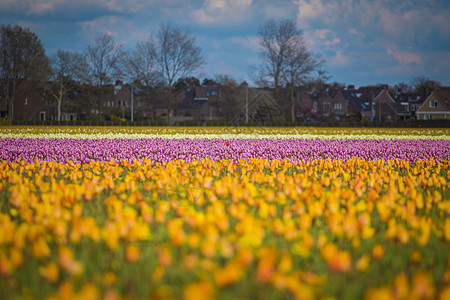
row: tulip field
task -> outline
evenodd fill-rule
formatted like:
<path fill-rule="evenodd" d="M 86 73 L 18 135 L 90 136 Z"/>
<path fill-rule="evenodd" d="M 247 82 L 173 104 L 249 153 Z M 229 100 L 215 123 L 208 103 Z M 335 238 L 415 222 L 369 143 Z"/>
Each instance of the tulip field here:
<path fill-rule="evenodd" d="M 378 299 L 450 299 L 450 129 L 312 128 L 230 128 L 10 127 L 0 127 L 0 299 Z"/>

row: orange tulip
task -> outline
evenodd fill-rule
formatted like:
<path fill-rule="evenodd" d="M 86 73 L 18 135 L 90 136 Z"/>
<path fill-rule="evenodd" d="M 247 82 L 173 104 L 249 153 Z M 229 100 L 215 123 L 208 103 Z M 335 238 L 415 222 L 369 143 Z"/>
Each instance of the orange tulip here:
<path fill-rule="evenodd" d="M 125 256 L 128 262 L 133 263 L 137 262 L 139 258 L 140 254 L 139 247 L 133 244 L 128 244 L 125 249 Z"/>

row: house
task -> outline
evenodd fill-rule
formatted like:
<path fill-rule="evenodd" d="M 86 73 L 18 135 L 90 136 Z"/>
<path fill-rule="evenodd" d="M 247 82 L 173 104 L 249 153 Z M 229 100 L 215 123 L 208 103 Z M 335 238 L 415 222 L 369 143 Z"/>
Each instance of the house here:
<path fill-rule="evenodd" d="M 195 86 L 182 89 L 176 96 L 179 105 L 177 111 L 177 120 L 180 121 L 195 120 L 199 121 L 206 120 L 211 120 L 216 118 L 220 115 L 219 95 L 220 87 L 217 85 L 212 85 L 210 86 Z"/>
<path fill-rule="evenodd" d="M 15 93 L 11 119 L 16 120 L 23 120 L 44 121 L 50 119 L 50 108 L 47 102 L 44 97 L 44 93 L 39 91 L 30 81 L 25 81 L 18 87 Z M 2 96 L 0 100 L 0 107 L 1 117 L 7 117 L 8 112 L 7 103 L 6 97 Z"/>
<path fill-rule="evenodd" d="M 364 106 L 353 90 L 334 89 L 330 89 L 329 92 L 330 96 L 332 99 L 332 104 L 331 108 L 332 110 L 332 114 L 339 118 L 344 117 L 359 117 L 362 111 L 366 110 L 367 107 Z"/>
<path fill-rule="evenodd" d="M 312 103 L 312 107 L 311 114 L 314 115 L 318 115 L 323 117 L 327 117 L 330 116 L 331 112 L 331 106 L 332 100 L 327 90 L 321 89 L 317 89 L 319 90 L 314 89 L 311 93 L 308 94 L 308 97 Z"/>
<path fill-rule="evenodd" d="M 401 94 L 397 94 L 394 98 L 395 101 L 402 106 L 406 116 L 403 118 L 407 120 L 410 119 L 412 120 L 417 119 L 416 112 L 423 103 L 425 99 L 422 98 L 419 94 L 415 93 L 399 93 Z"/>
<path fill-rule="evenodd" d="M 378 121 L 397 121 L 406 119 L 409 114 L 405 107 L 400 104 L 394 100 L 390 93 L 387 85 L 380 89 L 374 99 L 375 107 L 374 106 L 375 114 L 375 119 Z"/>
<path fill-rule="evenodd" d="M 257 123 L 258 124 L 263 125 L 267 122 L 275 121 L 275 120 L 283 115 L 283 110 L 276 102 L 273 98 L 270 91 L 267 91 L 263 89 L 255 89 L 253 88 L 249 90 L 248 110 L 249 120 Z"/>
<path fill-rule="evenodd" d="M 260 124 L 264 124 L 275 120 L 283 115 L 283 110 L 275 101 L 272 96 L 272 91 L 258 88 L 248 88 L 247 93 L 242 90 L 242 93 L 236 90 L 227 96 L 227 91 L 219 85 L 214 83 L 213 85 L 203 86 L 194 86 L 186 88 L 180 91 L 177 96 L 180 104 L 177 110 L 177 121 L 194 121 L 205 122 L 216 119 L 227 120 L 233 125 L 238 124 L 245 119 L 245 94 L 248 98 L 248 117 L 249 121 Z"/>
<path fill-rule="evenodd" d="M 347 89 L 327 87 L 320 89 L 313 89 L 313 91 L 303 96 L 301 103 L 311 103 L 310 116 L 317 118 L 323 117 L 327 118 L 331 117 L 339 119 L 342 118 L 372 118 L 374 114 L 372 111 L 371 106 L 374 98 L 373 93 L 367 90 L 355 90 L 353 86 L 348 87 Z"/>
<path fill-rule="evenodd" d="M 120 117 L 124 119 L 131 120 L 131 114 L 133 110 L 133 121 L 142 120 L 148 120 L 158 116 L 167 116 L 167 105 L 161 105 L 162 103 L 157 102 L 151 103 L 151 100 L 155 99 L 158 97 L 152 93 L 154 89 L 147 90 L 143 90 L 128 84 L 124 84 L 118 80 L 114 86 L 108 86 L 105 91 L 102 92 L 101 97 L 102 106 L 101 111 L 108 119 L 112 116 Z"/>
<path fill-rule="evenodd" d="M 311 112 L 313 108 L 313 104 L 311 99 L 308 94 L 304 91 L 300 90 L 299 91 L 295 91 L 294 95 L 295 99 L 295 118 L 298 119 L 303 118 L 307 118 L 311 117 Z"/>
<path fill-rule="evenodd" d="M 344 98 L 346 102 L 345 108 L 342 110 L 349 116 L 355 116 L 359 114 L 362 120 L 367 120 L 386 121 L 390 120 L 395 121 L 405 118 L 406 112 L 402 106 L 393 99 L 388 90 L 388 85 L 380 85 L 378 86 L 367 86 L 354 89 L 353 87 L 338 91 L 334 97 L 336 99 Z M 338 102 L 338 99 L 333 101 Z"/>
<path fill-rule="evenodd" d="M 419 108 L 416 112 L 417 118 L 419 120 L 446 119 L 450 119 L 450 87 L 438 87 L 435 91 L 431 93 Z"/>

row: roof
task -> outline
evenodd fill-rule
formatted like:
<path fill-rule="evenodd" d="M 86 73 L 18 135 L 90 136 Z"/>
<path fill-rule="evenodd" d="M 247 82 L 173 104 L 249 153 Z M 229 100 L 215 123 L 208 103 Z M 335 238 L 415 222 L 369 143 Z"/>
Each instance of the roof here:
<path fill-rule="evenodd" d="M 397 95 L 396 94 L 395 101 L 400 102 L 419 103 L 421 103 L 425 100 L 417 93 L 401 93 Z"/>
<path fill-rule="evenodd" d="M 328 89 L 328 93 L 331 98 L 334 99 L 334 98 L 338 92 L 340 90 L 338 89 Z"/>
<path fill-rule="evenodd" d="M 450 87 L 441 87 L 434 91 L 435 96 L 439 98 L 439 100 L 445 100 L 449 101 L 450 99 Z"/>
<path fill-rule="evenodd" d="M 181 98 L 181 102 L 180 105 L 178 109 L 181 110 L 188 110 L 197 109 L 201 108 L 204 104 L 208 102 L 208 98 L 206 95 L 206 88 L 202 87 L 192 87 L 194 88 L 190 88 L 182 90 L 177 96 Z"/>
<path fill-rule="evenodd" d="M 366 96 L 363 97 L 363 93 L 361 93 L 355 90 L 341 90 L 341 92 L 344 98 L 358 111 L 371 111 L 371 110 L 369 106 L 365 104 L 365 102 L 369 102 L 369 100 L 366 101 Z"/>
<path fill-rule="evenodd" d="M 442 110 L 450 110 L 450 87 L 440 87 L 434 91 L 427 99 L 433 96 L 434 97 L 436 97 L 443 106 L 444 106 Z"/>

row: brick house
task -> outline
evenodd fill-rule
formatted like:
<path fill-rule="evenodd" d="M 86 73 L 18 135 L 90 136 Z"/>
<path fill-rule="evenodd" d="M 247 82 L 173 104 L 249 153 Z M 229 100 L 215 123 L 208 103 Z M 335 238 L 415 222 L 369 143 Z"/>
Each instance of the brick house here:
<path fill-rule="evenodd" d="M 310 117 L 315 118 L 318 116 L 313 113 L 315 113 L 313 109 L 313 102 L 308 93 L 301 91 L 303 92 L 296 92 L 295 95 L 296 99 L 295 108 L 295 117 L 296 119 L 301 118 L 308 118 Z"/>
<path fill-rule="evenodd" d="M 51 110 L 48 103 L 45 99 L 44 94 L 39 92 L 37 88 L 29 81 L 26 81 L 17 88 L 14 100 L 12 112 L 12 120 L 23 120 L 44 121 L 50 119 L 50 114 Z M 0 99 L 0 105 L 1 117 L 7 117 L 7 100 L 3 95 Z"/>
<path fill-rule="evenodd" d="M 367 119 L 379 121 L 390 121 L 388 120 L 396 121 L 404 118 L 406 113 L 403 107 L 393 99 L 388 90 L 388 85 L 381 85 L 379 86 L 371 86 L 361 87 L 356 90 L 350 89 L 343 93 L 351 104 L 354 109 L 358 110 L 362 119 Z"/>
<path fill-rule="evenodd" d="M 218 119 L 227 120 L 227 113 L 230 109 L 230 105 L 234 105 L 237 110 L 233 112 L 233 117 L 228 116 L 228 120 L 232 125 L 239 124 L 245 120 L 245 93 L 241 95 L 237 94 L 233 96 L 235 103 L 227 103 L 224 97 L 225 91 L 217 84 L 206 86 L 195 86 L 184 89 L 177 94 L 180 104 L 177 110 L 177 121 L 188 121 L 192 120 L 204 122 L 211 120 Z M 248 88 L 248 113 L 249 121 L 259 124 L 263 124 L 276 120 L 283 115 L 283 110 L 275 101 L 272 96 L 272 91 L 258 88 Z"/>
<path fill-rule="evenodd" d="M 430 94 L 416 112 L 417 119 L 421 120 L 444 119 L 450 119 L 450 87 L 440 87 Z"/>
<path fill-rule="evenodd" d="M 395 96 L 394 100 L 403 107 L 403 110 L 405 113 L 404 119 L 417 119 L 416 112 L 423 103 L 425 99 L 422 98 L 419 94 L 413 93 L 402 93 Z"/>
<path fill-rule="evenodd" d="M 211 120 L 217 118 L 220 114 L 219 96 L 220 88 L 216 84 L 211 86 L 194 86 L 181 90 L 176 96 L 180 104 L 177 110 L 177 121 L 195 120 L 199 121 L 204 120 Z"/>
<path fill-rule="evenodd" d="M 148 120 L 153 118 L 153 108 L 155 111 L 155 117 L 167 116 L 167 105 L 163 105 L 160 102 L 154 103 L 154 108 L 150 103 L 149 97 L 152 99 L 156 99 L 156 95 L 147 96 L 148 91 L 145 91 L 133 86 L 118 81 L 114 86 L 108 86 L 106 91 L 102 94 L 102 112 L 106 117 L 110 117 L 112 115 L 130 120 L 132 107 L 133 105 L 133 120 Z"/>
<path fill-rule="evenodd" d="M 329 94 L 327 90 L 323 89 L 318 89 L 320 90 L 313 90 L 308 96 L 312 103 L 312 114 L 316 114 L 323 117 L 328 117 L 331 115 L 332 99 Z"/>
<path fill-rule="evenodd" d="M 395 101 L 389 92 L 387 84 L 383 89 L 379 91 L 374 100 L 375 102 L 375 118 L 379 121 L 391 120 L 395 121 L 404 120 L 409 114 L 405 107 L 399 103 Z"/>
<path fill-rule="evenodd" d="M 331 108 L 332 114 L 338 117 L 352 117 L 359 116 L 364 107 L 362 107 L 360 102 L 353 90 L 334 89 L 330 89 L 329 92 L 332 99 L 332 103 Z"/>

